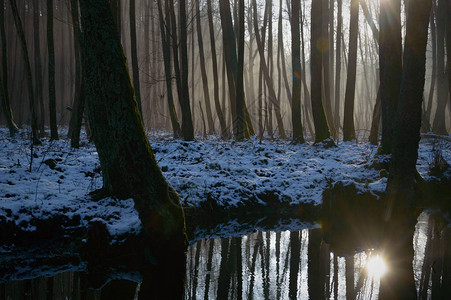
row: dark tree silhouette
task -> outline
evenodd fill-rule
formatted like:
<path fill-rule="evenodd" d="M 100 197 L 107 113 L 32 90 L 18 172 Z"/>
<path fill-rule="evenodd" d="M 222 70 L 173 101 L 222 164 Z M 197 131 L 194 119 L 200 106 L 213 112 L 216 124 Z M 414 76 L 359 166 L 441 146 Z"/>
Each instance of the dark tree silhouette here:
<path fill-rule="evenodd" d="M 47 0 L 47 37 L 48 59 L 48 78 L 49 106 L 49 116 L 51 135 L 51 140 L 56 140 L 59 138 L 58 135 L 56 115 L 56 104 L 55 69 L 55 59 L 53 17 L 53 0 Z"/>
<path fill-rule="evenodd" d="M 380 149 L 380 153 L 391 153 L 393 140 L 393 129 L 396 113 L 401 81 L 402 65 L 401 24 L 400 14 L 401 4 L 401 0 L 381 1 L 380 14 L 380 26 L 379 55 L 380 77 L 380 93 L 382 109 L 382 135 Z"/>
<path fill-rule="evenodd" d="M 354 113 L 355 91 L 356 74 L 357 52 L 358 23 L 359 9 L 359 4 L 358 0 L 351 0 L 350 23 L 349 46 L 349 54 L 348 63 L 347 78 L 345 96 L 344 121 L 343 130 L 343 141 L 350 141 L 356 138 L 355 132 L 354 121 Z"/>
<path fill-rule="evenodd" d="M 292 17 L 291 22 L 292 44 L 292 60 L 293 80 L 292 105 L 292 110 L 293 142 L 299 143 L 303 143 L 304 139 L 301 120 L 301 74 L 300 51 L 300 31 L 299 27 L 300 15 L 300 0 L 292 0 Z"/>
<path fill-rule="evenodd" d="M 132 61 L 133 86 L 134 86 L 136 100 L 137 102 L 141 117 L 142 117 L 142 106 L 140 86 L 140 80 L 138 62 L 138 56 L 136 32 L 136 18 L 135 0 L 130 0 L 129 7 L 129 11 L 130 33 L 131 55 Z"/>
<path fill-rule="evenodd" d="M 330 134 L 322 102 L 322 59 L 323 43 L 321 43 L 323 37 L 322 34 L 322 16 L 323 10 L 322 1 L 312 1 L 311 16 L 311 91 L 311 100 L 315 131 L 315 143 L 321 142 L 330 137 Z"/>
<path fill-rule="evenodd" d="M 14 121 L 13 114 L 10 106 L 8 86 L 8 67 L 7 50 L 6 39 L 5 24 L 4 13 L 5 1 L 1 1 L 0 18 L 0 30 L 2 50 L 2 67 L 0 79 L 1 80 L 0 87 L 0 95 L 2 103 L 2 109 L 5 116 L 11 137 L 16 136 L 14 135 L 18 132 L 18 128 Z"/>
<path fill-rule="evenodd" d="M 386 190 L 387 194 L 386 218 L 388 231 L 385 252 L 391 270 L 381 279 L 381 299 L 416 299 L 416 291 L 412 263 L 414 254 L 412 244 L 415 224 L 417 216 L 412 209 L 415 199 L 414 188 L 416 173 L 416 163 L 418 156 L 418 145 L 420 138 L 421 114 L 425 76 L 426 51 L 429 17 L 432 0 L 417 0 L 409 2 L 407 9 L 406 33 L 403 57 L 403 68 L 399 101 L 394 132 L 393 150 L 389 177 Z"/>

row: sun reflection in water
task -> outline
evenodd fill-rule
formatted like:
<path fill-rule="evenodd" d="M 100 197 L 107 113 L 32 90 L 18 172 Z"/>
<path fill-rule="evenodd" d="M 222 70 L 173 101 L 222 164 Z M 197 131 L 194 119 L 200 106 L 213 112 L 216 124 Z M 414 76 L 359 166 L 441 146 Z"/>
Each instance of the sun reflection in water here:
<path fill-rule="evenodd" d="M 366 265 L 366 269 L 369 277 L 377 278 L 378 279 L 382 277 L 387 271 L 387 267 L 385 262 L 383 258 L 378 254 L 377 254 L 369 257 L 369 258 Z"/>

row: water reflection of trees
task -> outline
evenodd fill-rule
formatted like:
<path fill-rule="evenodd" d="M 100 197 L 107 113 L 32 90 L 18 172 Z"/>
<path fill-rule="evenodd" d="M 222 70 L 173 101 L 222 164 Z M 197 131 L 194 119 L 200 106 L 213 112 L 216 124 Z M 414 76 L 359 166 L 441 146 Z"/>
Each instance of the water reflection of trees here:
<path fill-rule="evenodd" d="M 301 231 L 269 232 L 258 231 L 250 235 L 218 239 L 206 239 L 198 241 L 190 247 L 187 254 L 185 288 L 185 299 L 308 299 L 377 299 L 379 295 L 379 281 L 365 272 L 366 261 L 373 253 L 368 250 L 345 257 L 335 256 L 327 244 L 322 241 L 320 229 L 306 230 Z M 37 278 L 0 284 L 0 299 L 110 299 L 120 297 L 120 299 L 134 299 L 139 296 L 143 299 L 148 299 L 146 293 L 154 292 L 159 286 L 167 289 L 161 291 L 168 296 L 168 287 L 174 283 L 175 277 L 169 273 L 165 280 L 166 284 L 153 284 L 158 277 L 163 277 L 165 272 L 158 271 L 149 276 L 144 275 L 141 283 L 125 280 L 113 280 L 99 289 L 91 289 L 92 281 L 82 272 L 65 272 L 48 278 L 44 276 Z M 419 299 L 444 298 L 450 291 L 451 285 L 449 273 L 451 269 L 450 229 L 438 213 L 422 214 L 418 220 L 413 241 L 415 252 L 413 270 Z"/>

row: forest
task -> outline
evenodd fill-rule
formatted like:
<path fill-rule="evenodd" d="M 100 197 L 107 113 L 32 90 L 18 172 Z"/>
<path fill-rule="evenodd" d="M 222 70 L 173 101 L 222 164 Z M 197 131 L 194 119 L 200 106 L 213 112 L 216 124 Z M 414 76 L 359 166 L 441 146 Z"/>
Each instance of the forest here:
<path fill-rule="evenodd" d="M 451 253 L 450 240 L 451 190 L 451 2 L 447 0 L 189 0 L 7 0 L 0 9 L 1 66 L 0 161 L 0 299 L 62 299 L 326 299 L 416 299 L 445 298 L 451 286 Z"/>

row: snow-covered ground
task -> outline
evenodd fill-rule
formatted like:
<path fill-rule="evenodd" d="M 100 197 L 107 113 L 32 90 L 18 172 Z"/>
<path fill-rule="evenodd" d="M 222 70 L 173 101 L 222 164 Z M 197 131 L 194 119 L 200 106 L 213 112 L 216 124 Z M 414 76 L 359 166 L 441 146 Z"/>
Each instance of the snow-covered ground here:
<path fill-rule="evenodd" d="M 379 171 L 368 167 L 377 148 L 367 143 L 346 142 L 327 149 L 309 144 L 293 145 L 286 141 L 259 140 L 255 138 L 245 142 L 224 141 L 214 136 L 190 142 L 175 140 L 167 133 L 153 131 L 148 137 L 159 165 L 167 179 L 179 193 L 183 206 L 199 206 L 206 201 L 215 202 L 218 206 L 227 208 L 278 201 L 294 205 L 302 203 L 321 204 L 321 194 L 328 184 L 338 181 L 355 181 L 360 188 L 379 193 L 385 189 L 386 178 L 380 178 Z M 22 229 L 35 230 L 32 220 L 49 218 L 61 213 L 71 218 L 80 218 L 80 225 L 87 225 L 90 220 L 97 218 L 104 220 L 113 235 L 139 231 L 141 225 L 131 199 L 124 201 L 108 198 L 95 202 L 90 200 L 88 193 L 101 187 L 102 182 L 97 152 L 93 144 L 85 144 L 79 149 L 71 149 L 69 140 L 50 141 L 43 138 L 43 145 L 31 147 L 30 141 L 21 137 L 9 138 L 7 129 L 0 127 L 0 222 L 13 222 Z M 420 145 L 418 167 L 420 174 L 427 178 L 429 165 L 433 160 L 433 143 L 440 149 L 446 161 L 451 164 L 451 142 L 440 140 L 423 139 Z"/>

